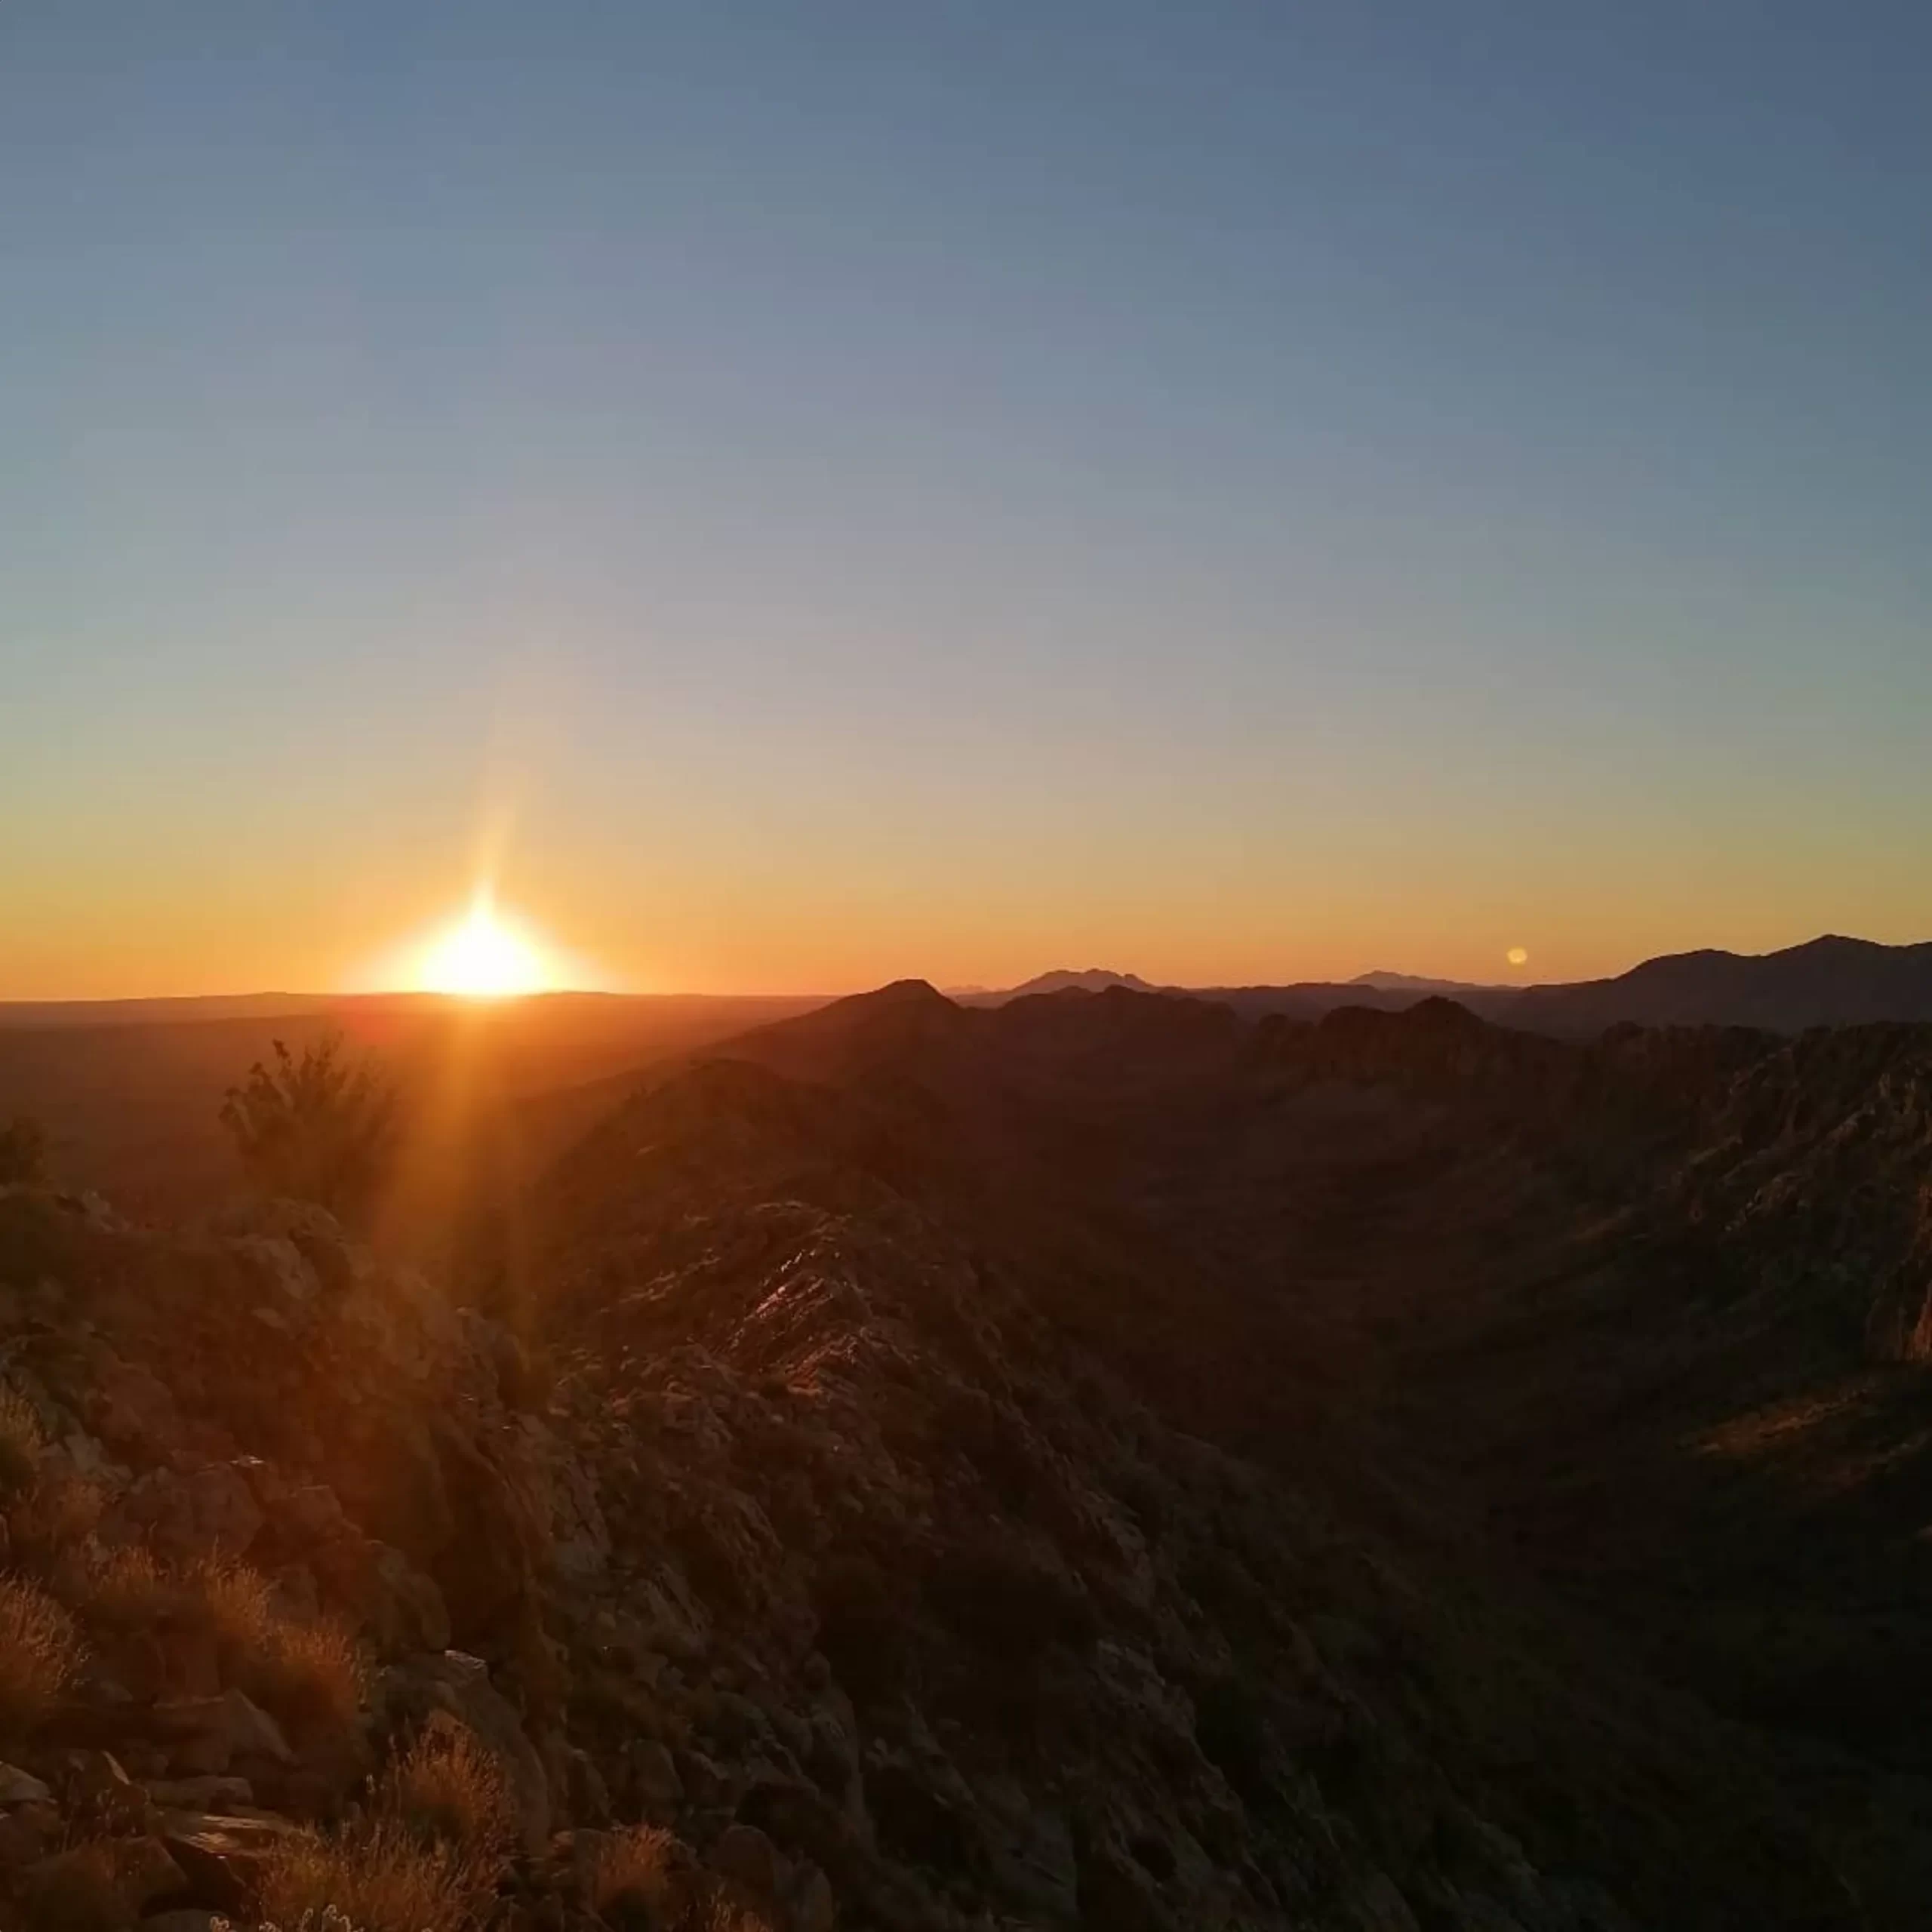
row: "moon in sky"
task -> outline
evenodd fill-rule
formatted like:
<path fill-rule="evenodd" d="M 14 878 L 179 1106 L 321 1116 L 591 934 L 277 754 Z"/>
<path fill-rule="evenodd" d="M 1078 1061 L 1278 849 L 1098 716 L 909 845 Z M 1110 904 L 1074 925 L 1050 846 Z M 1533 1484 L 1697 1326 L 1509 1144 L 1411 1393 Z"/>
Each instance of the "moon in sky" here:
<path fill-rule="evenodd" d="M 1508 964 L 1515 968 L 1520 968 L 1527 964 L 1529 956 L 1526 949 L 1520 946 L 1509 947 L 1506 955 Z"/>

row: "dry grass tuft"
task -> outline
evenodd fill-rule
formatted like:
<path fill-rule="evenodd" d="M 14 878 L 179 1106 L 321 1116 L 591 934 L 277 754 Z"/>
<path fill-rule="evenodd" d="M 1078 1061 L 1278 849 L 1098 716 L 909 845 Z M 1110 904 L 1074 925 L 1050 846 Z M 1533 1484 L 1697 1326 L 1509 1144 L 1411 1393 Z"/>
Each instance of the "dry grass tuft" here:
<path fill-rule="evenodd" d="M 36 1475 L 14 1502 L 8 1518 L 12 1546 L 15 1552 L 50 1564 L 75 1552 L 91 1537 L 103 1513 L 106 1500 L 100 1486 L 88 1478 L 67 1472 Z"/>
<path fill-rule="evenodd" d="M 356 1927 L 334 1907 L 325 1908 L 320 1914 L 306 1911 L 301 1918 L 285 1928 L 272 1921 L 263 1921 L 256 1932 L 363 1932 L 363 1928 Z M 211 1932 L 242 1932 L 227 1919 L 217 1917 L 211 1922 Z"/>
<path fill-rule="evenodd" d="M 299 1926 L 308 1914 L 325 1924 L 331 1909 L 361 1932 L 470 1932 L 489 1909 L 502 1869 L 499 1860 L 478 1858 L 444 1841 L 426 1845 L 396 1819 L 383 1817 L 370 1824 L 334 1833 L 306 1832 L 290 1839 L 272 1854 L 260 1878 L 257 1905 L 263 1918 L 283 1926 Z"/>
<path fill-rule="evenodd" d="M 638 1824 L 614 1832 L 600 1849 L 589 1876 L 589 1903 L 600 1915 L 620 1906 L 640 1907 L 651 1923 L 668 1922 L 672 1918 L 675 1884 L 671 1859 L 675 1839 L 669 1831 L 647 1824 Z"/>
<path fill-rule="evenodd" d="M 12 1741 L 26 1736 L 43 1718 L 78 1669 L 83 1650 L 71 1616 L 39 1587 L 20 1577 L 0 1577 L 0 1737 Z"/>
<path fill-rule="evenodd" d="M 11 1386 L 0 1386 L 0 1500 L 10 1500 L 23 1493 L 32 1483 L 45 1442 L 37 1414 L 25 1398 Z"/>
<path fill-rule="evenodd" d="M 504 1860 L 514 1841 L 516 1822 L 504 1771 L 496 1755 L 466 1730 L 425 1732 L 392 1762 L 383 1777 L 381 1794 L 383 1809 L 425 1842 L 444 1841 L 486 1860 Z"/>
<path fill-rule="evenodd" d="M 353 1727 L 365 1693 L 365 1666 L 353 1638 L 343 1626 L 331 1620 L 284 1622 L 276 1627 L 272 1640 L 242 1676 L 242 1687 L 260 1703 L 298 1730 L 314 1737 L 344 1734 Z"/>
<path fill-rule="evenodd" d="M 108 1549 L 91 1549 L 71 1574 L 71 1588 L 63 1588 L 70 1606 L 84 1621 L 100 1629 L 119 1632 L 152 1628 L 181 1604 L 184 1595 L 179 1580 L 169 1576 L 146 1546 L 130 1545 Z"/>
<path fill-rule="evenodd" d="M 721 1894 L 714 1897 L 694 1921 L 699 1932 L 774 1932 L 771 1920 L 763 1914 Z"/>
<path fill-rule="evenodd" d="M 269 1580 L 246 1564 L 217 1559 L 198 1564 L 188 1574 L 186 1581 L 202 1608 L 221 1649 L 238 1657 L 251 1654 L 267 1646 L 278 1620 Z"/>
<path fill-rule="evenodd" d="M 278 1718 L 312 1735 L 340 1733 L 353 1726 L 365 1684 L 362 1662 L 350 1635 L 332 1620 L 309 1621 L 289 1617 L 276 1604 L 269 1580 L 247 1565 L 224 1562 L 201 1564 L 189 1576 L 189 1586 L 206 1616 L 233 1680 L 242 1690 Z"/>

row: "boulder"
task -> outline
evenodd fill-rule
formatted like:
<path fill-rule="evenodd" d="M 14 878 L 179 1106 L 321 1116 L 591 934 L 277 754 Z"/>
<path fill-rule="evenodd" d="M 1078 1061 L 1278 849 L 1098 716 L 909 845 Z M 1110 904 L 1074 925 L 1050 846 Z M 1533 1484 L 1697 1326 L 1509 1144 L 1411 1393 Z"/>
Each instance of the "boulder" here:
<path fill-rule="evenodd" d="M 150 1720 L 160 1737 L 176 1741 L 175 1761 L 182 1764 L 192 1755 L 204 1774 L 220 1774 L 235 1757 L 259 1757 L 283 1766 L 293 1763 L 294 1756 L 275 1720 L 238 1690 L 232 1687 L 217 1697 L 172 1700 L 155 1706 Z M 217 1755 L 222 1760 L 218 1764 L 208 1761 Z"/>
<path fill-rule="evenodd" d="M 34 1924 L 74 1928 L 74 1932 L 130 1932 L 150 1902 L 178 1892 L 184 1881 L 182 1872 L 158 1839 L 145 1837 L 134 1839 L 94 1839 L 69 1847 L 29 1865 L 18 1874 L 17 1890 Z"/>
<path fill-rule="evenodd" d="M 258 1869 L 301 1828 L 269 1814 L 251 1811 L 245 1816 L 183 1810 L 165 1814 L 160 1822 L 160 1841 L 178 1868 L 186 1892 L 195 1903 L 217 1911 L 235 1912 L 245 1909 L 254 1890 Z"/>
<path fill-rule="evenodd" d="M 831 1884 L 823 1871 L 808 1862 L 800 1869 L 793 1881 L 787 1903 L 792 1932 L 834 1932 L 837 1920 L 836 1904 Z"/>
<path fill-rule="evenodd" d="M 712 1849 L 709 1862 L 718 1875 L 737 1887 L 759 1905 L 768 1906 L 776 1902 L 784 1891 L 790 1875 L 789 1865 L 764 1831 L 742 1823 L 734 1823 L 725 1829 Z"/>
<path fill-rule="evenodd" d="M 223 1812 L 253 1805 L 254 1795 L 248 1778 L 229 1776 L 203 1776 L 174 1780 L 147 1780 L 146 1787 L 150 1801 L 165 1810 Z"/>
<path fill-rule="evenodd" d="M 53 1795 L 50 1787 L 42 1780 L 8 1764 L 0 1763 L 0 1807 L 29 1802 L 48 1801 Z"/>
<path fill-rule="evenodd" d="M 144 1788 L 132 1781 L 118 1757 L 105 1750 L 72 1749 L 62 1754 L 60 1770 L 63 1798 L 67 1810 L 96 1830 L 118 1833 L 146 1829 L 152 1809 Z"/>
<path fill-rule="evenodd" d="M 659 1740 L 646 1738 L 633 1740 L 626 1750 L 625 1757 L 635 1801 L 641 1812 L 648 1817 L 660 1820 L 672 1815 L 685 1798 L 685 1786 L 669 1749 Z"/>
<path fill-rule="evenodd" d="M 152 1469 L 135 1482 L 103 1521 L 103 1532 L 113 1542 L 147 1542 L 159 1555 L 178 1564 L 238 1558 L 245 1555 L 263 1525 L 264 1516 L 245 1474 L 232 1462 L 216 1462 L 183 1475 L 167 1469 Z"/>
<path fill-rule="evenodd" d="M 118 1842 L 116 1846 L 116 1878 L 121 1894 L 136 1914 L 144 1912 L 151 1903 L 177 1894 L 185 1878 L 181 1867 L 159 1837 L 150 1835 Z"/>
<path fill-rule="evenodd" d="M 365 1537 L 346 1523 L 335 1536 L 312 1549 L 308 1561 L 322 1596 L 351 1616 L 380 1654 L 392 1655 L 414 1651 L 441 1651 L 449 1644 L 451 1621 L 438 1586 L 392 1546 Z"/>

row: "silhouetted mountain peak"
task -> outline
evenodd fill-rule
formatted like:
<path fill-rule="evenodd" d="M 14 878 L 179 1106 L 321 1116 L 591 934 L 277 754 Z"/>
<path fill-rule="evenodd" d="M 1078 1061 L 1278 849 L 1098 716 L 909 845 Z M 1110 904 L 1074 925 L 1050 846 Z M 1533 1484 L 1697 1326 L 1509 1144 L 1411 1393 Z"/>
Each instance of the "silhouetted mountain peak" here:
<path fill-rule="evenodd" d="M 1011 999 L 1065 991 L 1096 992 L 1115 987 L 1142 992 L 1152 992 L 1159 989 L 1137 974 L 1094 967 L 1083 969 L 1053 969 L 1037 976 L 1009 990 L 1005 997 Z"/>
<path fill-rule="evenodd" d="M 1380 992 L 1408 992 L 1453 995 L 1466 992 L 1486 992 L 1497 989 L 1492 984 L 1466 982 L 1374 968 L 1356 976 L 1348 983 L 1350 986 L 1371 988 Z"/>
<path fill-rule="evenodd" d="M 954 1003 L 924 978 L 910 977 L 891 982 L 878 988 L 842 998 L 823 1011 L 833 1012 L 896 1007 L 952 1008 Z"/>

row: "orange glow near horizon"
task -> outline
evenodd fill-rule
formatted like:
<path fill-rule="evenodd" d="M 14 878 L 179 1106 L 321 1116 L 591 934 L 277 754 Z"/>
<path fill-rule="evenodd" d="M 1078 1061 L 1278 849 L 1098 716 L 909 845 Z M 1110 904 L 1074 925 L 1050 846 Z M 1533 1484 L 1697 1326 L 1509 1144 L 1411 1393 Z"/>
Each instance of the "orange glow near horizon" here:
<path fill-rule="evenodd" d="M 543 949 L 513 922 L 498 915 L 490 888 L 479 887 L 469 912 L 462 921 L 434 938 L 423 953 L 414 974 L 415 989 L 478 998 L 502 998 L 557 989 L 562 984 L 555 966 Z"/>

